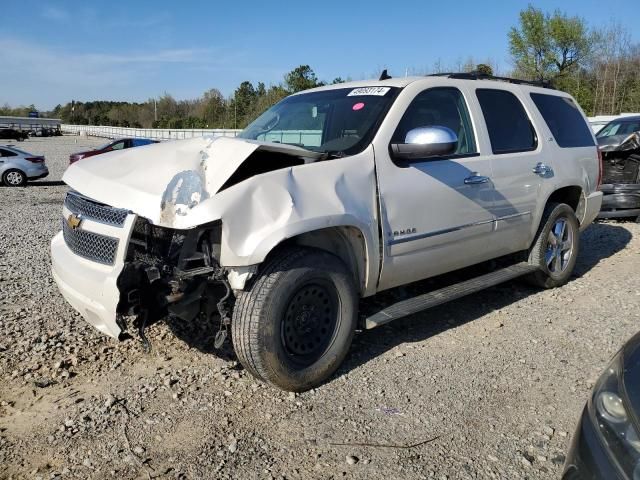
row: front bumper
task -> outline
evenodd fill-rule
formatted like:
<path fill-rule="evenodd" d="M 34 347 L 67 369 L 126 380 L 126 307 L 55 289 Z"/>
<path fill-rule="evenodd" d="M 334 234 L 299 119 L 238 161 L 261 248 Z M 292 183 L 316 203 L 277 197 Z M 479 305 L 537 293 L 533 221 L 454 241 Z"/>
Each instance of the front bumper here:
<path fill-rule="evenodd" d="M 96 221 L 84 220 L 80 226 L 83 230 L 119 239 L 113 265 L 105 265 L 82 257 L 73 252 L 66 243 L 61 231 L 51 241 L 52 274 L 63 296 L 71 306 L 81 314 L 85 320 L 102 332 L 114 338 L 119 338 L 121 330 L 116 321 L 116 311 L 120 296 L 117 281 L 123 268 L 126 251 L 136 216 L 130 213 L 122 227 L 111 226 Z M 70 216 L 70 212 L 65 206 L 64 213 L 64 218 Z"/>
<path fill-rule="evenodd" d="M 624 479 L 620 475 L 618 471 L 605 448 L 600 440 L 598 433 L 595 429 L 586 406 L 582 414 L 569 451 L 565 463 L 564 472 L 562 478 L 564 480 L 607 480 Z"/>

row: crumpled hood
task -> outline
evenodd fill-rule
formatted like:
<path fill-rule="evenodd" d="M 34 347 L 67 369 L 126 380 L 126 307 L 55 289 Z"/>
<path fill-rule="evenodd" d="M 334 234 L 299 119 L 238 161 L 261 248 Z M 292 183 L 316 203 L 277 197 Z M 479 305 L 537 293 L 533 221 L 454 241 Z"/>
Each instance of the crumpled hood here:
<path fill-rule="evenodd" d="M 187 221 L 183 221 L 191 209 L 214 196 L 244 161 L 258 149 L 314 160 L 322 155 L 296 146 L 224 137 L 204 137 L 156 144 L 107 153 L 85 159 L 70 166 L 63 176 L 63 181 L 75 190 L 88 197 L 111 206 L 130 210 L 157 225 L 177 228 L 189 226 Z"/>
<path fill-rule="evenodd" d="M 598 138 L 598 146 L 602 152 L 621 151 L 635 150 L 640 148 L 640 132 L 635 132 L 630 134 L 621 134 Z"/>

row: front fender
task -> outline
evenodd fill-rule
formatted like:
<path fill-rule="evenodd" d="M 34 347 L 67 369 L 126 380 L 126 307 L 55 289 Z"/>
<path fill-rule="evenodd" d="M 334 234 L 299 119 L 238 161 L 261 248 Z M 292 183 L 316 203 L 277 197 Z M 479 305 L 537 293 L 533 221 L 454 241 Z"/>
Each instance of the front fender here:
<path fill-rule="evenodd" d="M 219 194 L 217 204 L 222 222 L 221 265 L 228 267 L 246 266 L 261 263 L 272 249 L 285 240 L 301 234 L 331 227 L 351 226 L 361 231 L 369 254 L 378 251 L 377 209 L 376 190 L 372 149 L 368 148 L 362 153 L 352 157 L 302 165 L 263 174 L 245 181 Z"/>

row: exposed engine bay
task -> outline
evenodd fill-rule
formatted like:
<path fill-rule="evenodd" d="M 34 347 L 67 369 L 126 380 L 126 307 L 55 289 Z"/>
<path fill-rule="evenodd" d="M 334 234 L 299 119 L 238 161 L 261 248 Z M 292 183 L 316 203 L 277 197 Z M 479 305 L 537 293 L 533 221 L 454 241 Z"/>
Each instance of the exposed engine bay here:
<path fill-rule="evenodd" d="M 133 326 L 137 328 L 146 349 L 151 347 L 143 331 L 147 326 L 172 314 L 185 321 L 190 321 L 200 316 L 202 321 L 219 322 L 218 334 L 215 341 L 217 349 L 224 341 L 230 321 L 229 313 L 232 296 L 225 269 L 219 266 L 220 251 L 221 223 L 217 222 L 190 230 L 178 230 L 156 226 L 138 216 L 132 232 L 124 268 L 120 274 L 117 284 L 120 295 L 117 310 L 117 325 L 125 332 L 129 321 L 133 318 Z"/>

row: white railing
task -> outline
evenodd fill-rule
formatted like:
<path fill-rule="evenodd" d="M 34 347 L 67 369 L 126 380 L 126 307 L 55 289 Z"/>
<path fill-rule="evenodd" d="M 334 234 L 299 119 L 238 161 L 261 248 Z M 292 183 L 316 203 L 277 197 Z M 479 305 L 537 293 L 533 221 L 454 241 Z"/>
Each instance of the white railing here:
<path fill-rule="evenodd" d="M 132 138 L 146 138 L 160 140 L 174 140 L 208 136 L 221 137 L 235 137 L 242 130 L 230 129 L 162 129 L 119 127 L 107 126 L 75 125 L 62 124 L 61 127 L 63 133 L 82 134 L 113 139 L 125 137 Z"/>
<path fill-rule="evenodd" d="M 114 139 L 119 138 L 146 138 L 160 140 L 176 140 L 207 136 L 223 137 L 235 137 L 242 130 L 230 129 L 160 129 L 81 125 L 69 125 L 63 124 L 61 128 L 63 133 L 80 134 Z M 263 141 L 296 144 L 308 146 L 319 146 L 321 142 L 322 130 L 292 130 L 278 131 L 274 130 L 259 136 L 258 139 Z"/>

